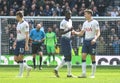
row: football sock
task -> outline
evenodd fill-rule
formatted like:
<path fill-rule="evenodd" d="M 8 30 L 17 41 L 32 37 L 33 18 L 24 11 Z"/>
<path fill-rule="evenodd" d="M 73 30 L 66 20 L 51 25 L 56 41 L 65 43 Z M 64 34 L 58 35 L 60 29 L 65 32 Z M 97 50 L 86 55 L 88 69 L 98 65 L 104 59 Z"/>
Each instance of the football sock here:
<path fill-rule="evenodd" d="M 33 64 L 35 69 L 36 67 L 36 62 L 35 64 L 36 61 L 34 57 L 33 59 Z"/>
<path fill-rule="evenodd" d="M 63 58 L 62 62 L 54 69 L 58 71 L 65 63 L 65 60 Z"/>
<path fill-rule="evenodd" d="M 42 65 L 42 57 L 40 55 L 40 66 L 39 67 L 43 66 Z"/>
<path fill-rule="evenodd" d="M 71 70 L 72 66 L 71 62 L 67 62 L 67 65 L 68 75 L 71 75 Z"/>
<path fill-rule="evenodd" d="M 82 60 L 82 74 L 86 74 L 86 60 Z"/>
<path fill-rule="evenodd" d="M 94 75 L 96 71 L 96 61 L 93 61 L 92 64 L 92 75 Z"/>
<path fill-rule="evenodd" d="M 20 77 L 23 73 L 24 69 L 23 61 L 19 61 L 19 75 Z"/>

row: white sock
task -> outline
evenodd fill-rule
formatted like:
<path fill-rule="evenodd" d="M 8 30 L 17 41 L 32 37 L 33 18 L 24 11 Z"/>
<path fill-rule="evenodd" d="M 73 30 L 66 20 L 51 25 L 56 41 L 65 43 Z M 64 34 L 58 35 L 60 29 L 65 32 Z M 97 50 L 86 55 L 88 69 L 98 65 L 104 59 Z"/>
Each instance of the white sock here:
<path fill-rule="evenodd" d="M 59 64 L 61 65 L 59 65 L 54 69 L 58 71 L 65 63 L 65 62 L 64 58 L 61 63 Z"/>
<path fill-rule="evenodd" d="M 96 64 L 92 64 L 92 75 L 94 75 L 96 71 Z"/>
<path fill-rule="evenodd" d="M 71 62 L 67 62 L 67 63 L 68 75 L 71 75 L 71 70 L 72 66 Z"/>
<path fill-rule="evenodd" d="M 82 74 L 86 74 L 86 62 L 82 62 Z"/>
<path fill-rule="evenodd" d="M 19 75 L 21 76 L 23 74 L 24 68 L 23 63 L 19 63 Z"/>
<path fill-rule="evenodd" d="M 23 64 L 23 65 L 26 70 L 28 67 L 29 67 L 25 61 Z"/>

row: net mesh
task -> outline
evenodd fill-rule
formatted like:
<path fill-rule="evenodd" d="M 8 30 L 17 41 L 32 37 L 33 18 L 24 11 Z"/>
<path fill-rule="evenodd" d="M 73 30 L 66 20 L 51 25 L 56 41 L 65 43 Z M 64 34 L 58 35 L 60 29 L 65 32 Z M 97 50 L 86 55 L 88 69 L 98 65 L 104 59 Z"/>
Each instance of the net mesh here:
<path fill-rule="evenodd" d="M 95 19 L 99 21 L 101 31 L 101 35 L 97 42 L 97 55 L 120 55 L 120 18 L 118 17 L 119 18 L 105 17 L 95 17 Z M 12 46 L 16 36 L 16 30 L 17 20 L 16 22 L 15 17 L 2 17 L 0 18 L 1 20 L 1 28 L 2 32 L 1 41 L 1 46 L 2 50 L 1 48 L 2 55 L 9 54 L 13 55 L 13 51 Z M 58 40 L 58 45 L 60 42 L 59 43 L 60 38 L 58 34 L 59 34 L 59 29 L 60 21 L 65 17 L 25 17 L 25 20 L 28 21 L 30 28 L 30 30 L 35 27 L 37 23 L 42 23 L 44 28 L 45 32 L 47 32 L 47 28 L 50 27 L 52 27 L 54 32 L 56 33 Z M 72 17 L 73 25 L 75 29 L 75 30 L 80 31 L 82 27 L 82 25 L 85 20 L 83 17 Z M 82 37 L 74 36 L 73 35 L 72 40 L 73 48 L 75 51 L 81 46 L 83 42 L 83 38 Z M 31 53 L 31 49 L 30 51 L 27 53 Z"/>

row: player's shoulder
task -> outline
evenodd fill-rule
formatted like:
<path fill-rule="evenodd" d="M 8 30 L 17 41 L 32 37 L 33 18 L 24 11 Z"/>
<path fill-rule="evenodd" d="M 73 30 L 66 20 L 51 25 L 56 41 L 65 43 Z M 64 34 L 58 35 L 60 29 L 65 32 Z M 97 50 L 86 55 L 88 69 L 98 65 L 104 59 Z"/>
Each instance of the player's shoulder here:
<path fill-rule="evenodd" d="M 28 25 L 28 22 L 24 20 L 23 24 L 26 25 Z"/>
<path fill-rule="evenodd" d="M 93 20 L 94 23 L 98 23 L 98 21 L 94 19 Z"/>
<path fill-rule="evenodd" d="M 66 24 L 67 21 L 64 19 L 61 21 L 61 24 Z"/>

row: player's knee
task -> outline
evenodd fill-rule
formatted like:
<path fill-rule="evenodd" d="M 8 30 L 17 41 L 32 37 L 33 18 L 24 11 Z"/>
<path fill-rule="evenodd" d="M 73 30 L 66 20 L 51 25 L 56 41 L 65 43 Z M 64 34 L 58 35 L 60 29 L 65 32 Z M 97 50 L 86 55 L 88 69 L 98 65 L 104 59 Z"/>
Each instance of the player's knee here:
<path fill-rule="evenodd" d="M 33 58 L 37 57 L 35 56 L 37 55 L 33 54 Z"/>
<path fill-rule="evenodd" d="M 92 64 L 96 64 L 96 61 L 92 61 Z"/>
<path fill-rule="evenodd" d="M 71 61 L 71 56 L 66 56 L 64 60 L 67 61 Z"/>

